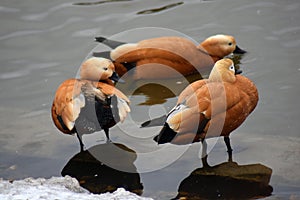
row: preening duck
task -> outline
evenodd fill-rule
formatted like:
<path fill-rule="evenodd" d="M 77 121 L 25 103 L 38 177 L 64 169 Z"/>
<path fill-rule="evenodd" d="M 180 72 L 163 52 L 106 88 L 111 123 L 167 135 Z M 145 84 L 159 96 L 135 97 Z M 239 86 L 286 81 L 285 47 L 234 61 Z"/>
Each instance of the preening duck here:
<path fill-rule="evenodd" d="M 135 67 L 134 76 L 135 79 L 157 79 L 172 78 L 180 76 L 186 76 L 192 74 L 206 71 L 211 69 L 216 61 L 232 53 L 237 53 L 242 54 L 246 52 L 237 46 L 235 38 L 229 35 L 223 35 L 219 34 L 210 37 L 206 39 L 200 44 L 197 46 L 191 41 L 185 38 L 179 37 L 160 37 L 143 40 L 137 43 L 130 43 L 126 44 L 101 37 L 96 38 L 96 41 L 103 43 L 111 47 L 110 57 L 114 62 L 118 74 L 123 75 L 128 71 Z"/>
<path fill-rule="evenodd" d="M 83 150 L 82 134 L 89 134 L 103 129 L 107 137 L 107 141 L 110 141 L 109 136 L 109 129 L 117 123 L 125 121 L 125 118 L 130 111 L 129 100 L 122 92 L 114 87 L 113 81 L 119 80 L 113 64 L 109 59 L 92 57 L 85 61 L 80 68 L 80 79 L 69 79 L 63 82 L 58 88 L 55 95 L 52 106 L 52 118 L 55 125 L 60 131 L 66 134 L 76 134 L 79 140 L 81 151 Z"/>
<path fill-rule="evenodd" d="M 258 92 L 256 87 L 252 81 L 241 75 L 237 75 L 240 71 L 236 70 L 231 59 L 226 58 L 216 62 L 208 78 L 194 82 L 184 89 L 178 98 L 177 104 L 169 113 L 166 118 L 165 124 L 160 132 L 154 139 L 159 144 L 167 143 L 180 144 L 187 144 L 195 142 L 202 142 L 204 151 L 202 156 L 206 156 L 206 145 L 205 138 L 224 136 L 224 140 L 229 154 L 229 160 L 232 160 L 232 150 L 229 137 L 230 133 L 241 125 L 257 105 L 258 99 Z"/>

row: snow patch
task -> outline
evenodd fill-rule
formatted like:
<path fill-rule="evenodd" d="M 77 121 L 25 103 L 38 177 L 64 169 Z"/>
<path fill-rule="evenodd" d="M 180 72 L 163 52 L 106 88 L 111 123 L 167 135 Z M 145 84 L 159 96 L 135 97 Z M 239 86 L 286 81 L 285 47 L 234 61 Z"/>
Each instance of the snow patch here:
<path fill-rule="evenodd" d="M 48 200 L 72 200 L 76 199 L 87 200 L 123 200 L 152 200 L 149 198 L 141 197 L 122 188 L 117 189 L 115 192 L 111 193 L 97 194 L 93 194 L 89 192 L 85 189 L 81 187 L 76 179 L 69 176 L 63 177 L 53 177 L 49 179 L 41 178 L 36 179 L 32 178 L 27 178 L 23 180 L 17 180 L 12 182 L 7 180 L 0 179 L 0 199 L 3 200 L 41 200 L 39 199 Z"/>

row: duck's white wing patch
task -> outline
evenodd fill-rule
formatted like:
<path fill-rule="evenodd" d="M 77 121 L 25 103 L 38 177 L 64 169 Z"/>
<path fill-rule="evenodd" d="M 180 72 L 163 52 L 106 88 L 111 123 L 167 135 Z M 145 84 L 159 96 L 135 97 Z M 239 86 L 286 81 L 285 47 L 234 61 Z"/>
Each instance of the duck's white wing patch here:
<path fill-rule="evenodd" d="M 74 121 L 77 119 L 80 113 L 81 108 L 85 106 L 85 98 L 83 94 L 81 92 L 81 94 L 73 99 L 73 117 Z"/>
<path fill-rule="evenodd" d="M 182 104 L 179 104 L 175 106 L 169 113 L 167 117 L 167 121 L 166 119 L 167 123 L 169 118 L 170 119 L 180 112 L 182 112 L 185 108 L 186 110 L 187 106 Z"/>
<path fill-rule="evenodd" d="M 118 111 L 120 119 L 120 120 L 122 123 L 125 119 L 128 113 L 131 111 L 129 106 L 127 102 L 124 99 L 117 97 L 117 103 Z"/>
<path fill-rule="evenodd" d="M 189 108 L 185 105 L 183 104 L 179 104 L 173 108 L 168 115 L 166 121 L 166 123 L 168 123 L 171 129 L 176 130 L 179 128 L 182 116 L 181 115 L 184 110 L 188 109 Z"/>
<path fill-rule="evenodd" d="M 129 52 L 137 49 L 137 44 L 133 43 L 129 43 L 127 44 L 121 45 L 116 48 L 115 49 L 111 51 L 110 56 L 112 60 L 116 60 L 117 59 L 121 56 Z"/>

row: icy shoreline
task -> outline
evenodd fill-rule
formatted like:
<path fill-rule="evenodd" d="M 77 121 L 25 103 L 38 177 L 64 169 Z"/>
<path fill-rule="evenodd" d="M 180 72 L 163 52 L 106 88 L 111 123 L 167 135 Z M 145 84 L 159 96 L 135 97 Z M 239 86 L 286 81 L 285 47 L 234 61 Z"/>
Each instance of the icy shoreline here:
<path fill-rule="evenodd" d="M 42 199 L 47 200 L 51 200 L 55 199 L 60 200 L 71 200 L 75 199 L 88 200 L 137 200 L 151 200 L 151 198 L 141 197 L 133 193 L 127 191 L 121 188 L 112 193 L 97 194 L 93 194 L 89 192 L 80 186 L 77 180 L 69 176 L 63 177 L 53 177 L 49 179 L 41 178 L 33 179 L 35 178 L 27 178 L 23 180 L 18 180 L 11 182 L 7 180 L 0 179 L 0 200 L 25 200 L 29 199 L 34 200 L 38 200 Z"/>

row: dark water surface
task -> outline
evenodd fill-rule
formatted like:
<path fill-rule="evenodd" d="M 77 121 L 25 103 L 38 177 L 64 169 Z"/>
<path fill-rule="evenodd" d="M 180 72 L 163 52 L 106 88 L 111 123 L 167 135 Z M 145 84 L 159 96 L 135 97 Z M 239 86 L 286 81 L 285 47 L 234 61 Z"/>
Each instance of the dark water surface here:
<path fill-rule="evenodd" d="M 47 1 L 27 0 L 23 1 L 5 0 L 0 2 L 0 56 L 1 60 L 0 73 L 0 178 L 11 179 L 21 179 L 29 176 L 36 177 L 60 176 L 64 166 L 79 152 L 77 138 L 61 134 L 52 124 L 50 109 L 55 90 L 63 80 L 74 77 L 81 63 L 97 45 L 94 41 L 94 36 L 104 36 L 133 41 L 155 33 L 128 35 L 119 33 L 130 29 L 146 27 L 161 27 L 175 30 L 189 36 L 198 42 L 211 35 L 222 33 L 234 35 L 239 45 L 249 52 L 241 59 L 240 66 L 243 70 L 243 74 L 254 81 L 259 91 L 260 98 L 258 106 L 241 127 L 234 131 L 231 136 L 234 160 L 240 165 L 244 165 L 260 163 L 272 169 L 270 184 L 273 188 L 272 198 L 277 199 L 300 198 L 300 141 L 298 137 L 300 133 L 300 113 L 299 88 L 300 66 L 298 59 L 300 52 L 300 2 L 296 0 L 254 0 L 203 1 L 197 0 L 175 1 L 171 0 L 159 1 L 134 0 L 130 1 L 96 1 L 88 3 L 77 1 Z M 138 180 L 143 184 L 142 195 L 158 199 L 168 199 L 176 197 L 179 186 L 195 170 L 202 167 L 199 157 L 200 144 L 194 144 L 189 147 L 180 147 L 169 145 L 158 148 L 151 138 L 159 131 L 159 127 L 140 130 L 138 125 L 150 117 L 158 116 L 171 109 L 176 101 L 175 95 L 187 84 L 182 80 L 174 80 L 164 84 L 176 86 L 178 91 L 170 91 L 155 84 L 147 84 L 143 82 L 137 82 L 126 93 L 131 95 L 132 115 L 121 125 L 110 130 L 113 142 L 120 143 L 137 153 L 134 163 L 134 168 L 139 174 Z M 212 166 L 225 162 L 227 157 L 222 139 L 212 139 L 207 142 L 212 149 L 208 161 Z M 105 135 L 101 132 L 84 137 L 87 147 L 102 144 Z M 161 95 L 155 96 L 155 91 L 163 91 Z"/>

